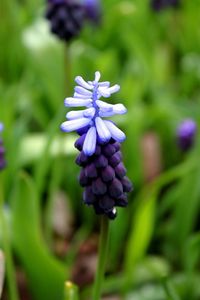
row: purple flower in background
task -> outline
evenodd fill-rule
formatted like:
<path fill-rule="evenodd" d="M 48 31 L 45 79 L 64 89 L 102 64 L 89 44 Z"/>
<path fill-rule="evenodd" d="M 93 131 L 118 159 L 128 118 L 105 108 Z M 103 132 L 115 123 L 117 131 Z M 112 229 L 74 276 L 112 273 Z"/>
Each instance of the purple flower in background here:
<path fill-rule="evenodd" d="M 83 3 L 85 10 L 86 14 L 86 18 L 94 23 L 99 23 L 101 16 L 101 9 L 99 0 L 84 0 Z"/>
<path fill-rule="evenodd" d="M 86 107 L 86 109 L 68 112 L 66 116 L 68 120 L 61 124 L 61 129 L 66 132 L 77 131 L 80 136 L 75 143 L 75 146 L 80 152 L 76 160 L 77 164 L 82 167 L 79 178 L 80 185 L 84 187 L 83 200 L 85 204 L 93 206 L 97 214 L 106 214 L 110 219 L 114 219 L 116 215 L 116 206 L 126 206 L 128 203 L 126 194 L 132 190 L 132 184 L 126 176 L 126 170 L 122 161 L 122 154 L 120 150 L 121 146 L 120 143 L 125 140 L 125 135 L 112 121 L 101 119 L 112 116 L 116 114 L 123 114 L 127 112 L 126 108 L 121 104 L 112 105 L 100 100 L 101 96 L 107 98 L 120 89 L 119 85 L 110 86 L 109 81 L 99 82 L 100 78 L 100 73 L 96 71 L 94 81 L 90 81 L 86 82 L 81 76 L 77 76 L 75 80 L 78 85 L 75 88 L 74 96 L 65 99 L 65 106 L 70 107 Z"/>
<path fill-rule="evenodd" d="M 51 27 L 51 32 L 55 34 L 62 40 L 69 41 L 73 38 L 79 35 L 82 28 L 86 20 L 92 21 L 94 23 L 99 23 L 100 17 L 100 5 L 98 0 L 47 0 L 47 7 L 46 18 L 50 21 Z"/>
<path fill-rule="evenodd" d="M 193 145 L 195 140 L 197 128 L 195 121 L 191 119 L 186 119 L 178 126 L 177 131 L 177 136 L 178 144 L 180 148 L 182 151 L 186 151 L 190 149 Z"/>
<path fill-rule="evenodd" d="M 85 10 L 83 5 L 80 1 L 72 0 L 48 0 L 47 7 L 46 18 L 50 21 L 51 27 L 51 32 L 55 34 L 62 40 L 69 41 L 74 37 L 78 36 L 82 28 L 85 16 Z"/>
<path fill-rule="evenodd" d="M 5 156 L 5 150 L 3 146 L 3 141 L 1 137 L 0 138 L 0 170 L 3 170 L 4 169 L 6 165 Z M 2 123 L 0 123 L 0 136 L 2 131 L 3 131 L 4 127 Z"/>
<path fill-rule="evenodd" d="M 180 0 L 151 0 L 151 6 L 155 11 L 159 11 L 166 8 L 171 7 L 178 7 L 180 3 L 179 4 Z"/>

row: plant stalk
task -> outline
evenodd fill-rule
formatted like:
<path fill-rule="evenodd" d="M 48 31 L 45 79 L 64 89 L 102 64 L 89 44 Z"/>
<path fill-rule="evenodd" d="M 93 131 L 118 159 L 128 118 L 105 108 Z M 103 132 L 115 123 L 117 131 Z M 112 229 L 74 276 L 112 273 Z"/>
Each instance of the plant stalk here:
<path fill-rule="evenodd" d="M 106 260 L 108 248 L 109 234 L 109 221 L 107 216 L 103 215 L 102 217 L 101 215 L 101 223 L 99 247 L 99 252 L 98 263 L 96 273 L 95 281 L 94 285 L 93 294 L 92 300 L 99 300 L 101 299 L 101 295 L 102 285 L 104 280 L 104 276 Z"/>

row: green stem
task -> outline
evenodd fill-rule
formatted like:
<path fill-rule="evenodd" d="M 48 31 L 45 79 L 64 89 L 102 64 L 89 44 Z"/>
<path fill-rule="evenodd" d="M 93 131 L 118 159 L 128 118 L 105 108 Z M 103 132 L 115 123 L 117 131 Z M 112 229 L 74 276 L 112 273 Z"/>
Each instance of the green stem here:
<path fill-rule="evenodd" d="M 66 97 L 66 95 L 69 95 L 71 91 L 71 66 L 70 55 L 70 51 L 69 44 L 64 44 L 64 75 L 64 97 Z"/>
<path fill-rule="evenodd" d="M 93 295 L 92 300 L 100 300 L 101 298 L 101 290 L 104 278 L 105 267 L 107 252 L 108 248 L 109 226 L 109 221 L 107 216 L 101 216 L 101 229 L 100 234 L 99 251 L 99 255 L 97 268 L 95 281 L 94 286 Z"/>
<path fill-rule="evenodd" d="M 79 300 L 78 287 L 74 284 L 73 283 L 68 281 L 69 282 L 65 282 L 64 300 Z"/>
<path fill-rule="evenodd" d="M 13 260 L 12 256 L 12 252 L 10 244 L 8 231 L 6 219 L 3 211 L 4 203 L 4 194 L 2 180 L 2 175 L 0 178 L 0 219 L 1 223 L 3 244 L 5 257 L 6 265 L 6 276 L 8 284 L 9 295 L 9 299 L 12 300 L 19 300 L 18 292 L 17 290 L 15 273 Z"/>

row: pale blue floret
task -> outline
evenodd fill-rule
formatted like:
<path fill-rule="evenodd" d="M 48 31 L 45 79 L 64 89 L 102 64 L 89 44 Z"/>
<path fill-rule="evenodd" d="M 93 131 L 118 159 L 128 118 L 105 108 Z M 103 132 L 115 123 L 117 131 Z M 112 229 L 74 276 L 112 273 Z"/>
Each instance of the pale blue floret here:
<path fill-rule="evenodd" d="M 85 154 L 85 155 L 90 156 L 95 152 L 96 146 L 96 140 L 97 136 L 96 132 L 96 128 L 94 126 L 90 128 L 87 133 L 83 146 L 83 150 Z"/>
<path fill-rule="evenodd" d="M 2 132 L 4 128 L 3 122 L 2 124 L 0 121 L 0 132 Z"/>
<path fill-rule="evenodd" d="M 83 148 L 84 153 L 88 156 L 94 154 L 96 148 L 97 136 L 98 135 L 99 140 L 104 143 L 108 142 L 112 138 L 118 142 L 122 142 L 126 138 L 125 134 L 110 121 L 101 119 L 104 117 L 108 117 L 112 116 L 116 114 L 125 114 L 127 111 L 123 104 L 118 104 L 112 105 L 100 100 L 101 96 L 107 98 L 111 96 L 111 94 L 118 92 L 120 88 L 120 86 L 116 84 L 116 85 L 110 87 L 110 82 L 107 81 L 103 82 L 99 82 L 100 78 L 100 72 L 95 72 L 95 77 L 94 81 L 90 81 L 86 82 L 80 75 L 75 78 L 75 82 L 79 85 L 74 88 L 74 96 L 65 99 L 65 106 L 70 107 L 86 107 L 86 109 L 77 111 L 71 111 L 66 114 L 68 121 L 63 122 L 61 125 L 61 129 L 66 132 L 70 132 L 76 130 L 89 126 L 84 143 Z"/>

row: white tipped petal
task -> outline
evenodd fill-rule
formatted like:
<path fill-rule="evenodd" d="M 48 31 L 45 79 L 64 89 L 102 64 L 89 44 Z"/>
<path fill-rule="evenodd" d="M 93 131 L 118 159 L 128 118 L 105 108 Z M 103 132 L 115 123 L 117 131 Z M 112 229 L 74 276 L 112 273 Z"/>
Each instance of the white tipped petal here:
<path fill-rule="evenodd" d="M 83 118 L 85 117 L 86 118 L 91 118 L 93 117 L 95 113 L 95 109 L 92 107 L 84 110 L 72 111 L 71 111 L 66 114 L 66 118 L 69 120 L 71 120 Z"/>
<path fill-rule="evenodd" d="M 96 71 L 95 74 L 95 82 L 99 82 L 99 80 L 101 76 L 100 72 L 98 71 Z"/>
<path fill-rule="evenodd" d="M 88 106 L 92 103 L 92 99 L 85 99 L 77 98 L 69 97 L 65 99 L 64 102 L 65 106 L 70 107 L 75 107 Z"/>
<path fill-rule="evenodd" d="M 98 88 L 98 92 L 104 97 L 110 97 L 111 94 L 119 91 L 120 87 L 120 86 L 116 84 L 116 85 L 113 86 L 109 88 L 105 87 L 100 87 Z"/>
<path fill-rule="evenodd" d="M 110 94 L 118 92 L 120 90 L 120 86 L 117 84 L 113 86 L 108 89 L 110 93 Z"/>
<path fill-rule="evenodd" d="M 109 104 L 105 102 L 100 100 L 96 100 L 96 103 L 98 107 L 102 110 L 108 111 L 112 111 L 113 109 L 113 105 L 111 104 Z"/>
<path fill-rule="evenodd" d="M 105 122 L 99 117 L 98 116 L 95 120 L 96 127 L 97 131 L 98 134 L 100 139 L 104 142 L 106 142 L 110 140 L 111 136 L 111 134 L 109 130 L 105 124 Z"/>
<path fill-rule="evenodd" d="M 77 130 L 86 126 L 89 125 L 89 124 L 91 120 L 88 118 L 80 118 L 82 119 L 77 119 L 63 122 L 61 125 L 61 130 L 65 131 L 66 132 L 70 132 L 76 130 Z"/>
<path fill-rule="evenodd" d="M 80 94 L 76 92 L 74 94 L 74 98 L 85 99 L 91 98 L 86 95 Z"/>
<path fill-rule="evenodd" d="M 100 87 L 99 86 L 98 91 L 101 96 L 108 98 L 106 97 L 110 97 L 111 94 L 110 93 L 108 88 L 104 87 Z"/>
<path fill-rule="evenodd" d="M 75 79 L 75 82 L 84 88 L 88 89 L 92 89 L 93 87 L 93 85 L 86 82 L 81 76 L 77 76 Z"/>
<path fill-rule="evenodd" d="M 84 110 L 84 117 L 89 118 L 93 118 L 95 114 L 95 108 L 91 107 L 91 108 Z"/>
<path fill-rule="evenodd" d="M 102 103 L 96 104 L 100 107 L 99 116 L 102 117 L 108 117 L 112 116 L 116 114 L 124 114 L 128 111 L 127 110 L 123 104 L 118 104 L 112 105 L 106 103 L 107 105 L 107 106 L 103 104 L 105 103 L 105 102 L 98 100 Z M 110 105 L 110 108 L 109 106 Z"/>
<path fill-rule="evenodd" d="M 110 121 L 105 120 L 104 122 L 109 130 L 113 139 L 119 142 L 123 142 L 126 138 L 125 134 L 117 127 Z"/>
<path fill-rule="evenodd" d="M 88 131 L 86 135 L 86 137 L 84 141 L 83 147 L 83 151 L 85 155 L 90 156 L 95 153 L 96 147 L 96 129 L 95 127 L 91 127 Z"/>
<path fill-rule="evenodd" d="M 116 114 L 125 114 L 127 111 L 126 107 L 122 104 L 117 104 L 113 105 L 113 112 Z"/>
<path fill-rule="evenodd" d="M 99 114 L 100 117 L 110 117 L 114 115 L 116 114 L 112 111 L 114 110 L 108 111 L 100 109 Z"/>
<path fill-rule="evenodd" d="M 106 82 L 99 82 L 99 87 L 104 87 L 109 88 L 110 86 L 110 82 L 108 81 L 104 81 Z"/>
<path fill-rule="evenodd" d="M 77 93 L 85 96 L 92 97 L 92 92 L 87 90 L 87 89 L 84 88 L 79 86 L 76 86 L 74 90 L 76 91 L 74 92 L 78 92 Z"/>
<path fill-rule="evenodd" d="M 79 119 L 84 117 L 84 111 L 86 110 L 80 110 L 78 111 L 71 111 L 66 114 L 66 118 L 69 120 Z"/>

